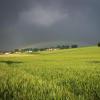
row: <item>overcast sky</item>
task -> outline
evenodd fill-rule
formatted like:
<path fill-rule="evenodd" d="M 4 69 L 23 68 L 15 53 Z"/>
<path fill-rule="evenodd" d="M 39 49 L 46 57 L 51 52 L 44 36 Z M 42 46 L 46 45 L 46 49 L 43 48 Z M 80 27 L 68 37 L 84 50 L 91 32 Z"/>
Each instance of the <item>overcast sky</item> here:
<path fill-rule="evenodd" d="M 94 44 L 99 41 L 100 41 L 100 0 L 0 0 L 0 49 L 11 49 L 23 47 L 31 45 L 35 46 L 38 44 L 42 45 L 46 43 L 51 43 L 59 41 L 74 42 L 84 43 L 90 45 Z"/>

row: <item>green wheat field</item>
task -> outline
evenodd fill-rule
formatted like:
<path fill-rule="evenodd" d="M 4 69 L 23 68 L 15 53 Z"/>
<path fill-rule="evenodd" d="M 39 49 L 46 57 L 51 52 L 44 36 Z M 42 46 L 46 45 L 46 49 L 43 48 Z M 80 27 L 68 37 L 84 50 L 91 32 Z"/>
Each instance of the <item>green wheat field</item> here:
<path fill-rule="evenodd" d="M 0 100 L 100 100 L 100 48 L 95 46 L 91 47 L 85 47 L 73 49 L 60 50 L 50 51 L 44 51 L 31 54 L 16 54 L 4 55 L 0 55 Z"/>

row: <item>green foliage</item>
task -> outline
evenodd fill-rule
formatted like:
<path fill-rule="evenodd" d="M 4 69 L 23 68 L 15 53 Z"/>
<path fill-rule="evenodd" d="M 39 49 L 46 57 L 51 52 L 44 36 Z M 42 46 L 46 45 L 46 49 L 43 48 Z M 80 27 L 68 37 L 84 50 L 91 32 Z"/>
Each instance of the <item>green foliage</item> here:
<path fill-rule="evenodd" d="M 14 52 L 19 52 L 20 50 L 19 49 L 15 49 Z"/>
<path fill-rule="evenodd" d="M 55 48 L 64 49 L 69 49 L 71 47 L 68 45 L 59 45 Z"/>
<path fill-rule="evenodd" d="M 74 48 L 77 48 L 79 46 L 75 44 L 70 47 Z"/>
<path fill-rule="evenodd" d="M 100 42 L 98 42 L 98 47 L 100 47 Z"/>
<path fill-rule="evenodd" d="M 36 52 L 40 50 L 37 48 L 35 48 L 31 51 Z"/>
<path fill-rule="evenodd" d="M 100 48 L 96 47 L 88 47 L 86 48 L 81 48 L 64 50 L 48 51 L 39 52 L 38 54 L 22 54 L 4 55 L 0 55 L 0 100 L 100 100 Z"/>

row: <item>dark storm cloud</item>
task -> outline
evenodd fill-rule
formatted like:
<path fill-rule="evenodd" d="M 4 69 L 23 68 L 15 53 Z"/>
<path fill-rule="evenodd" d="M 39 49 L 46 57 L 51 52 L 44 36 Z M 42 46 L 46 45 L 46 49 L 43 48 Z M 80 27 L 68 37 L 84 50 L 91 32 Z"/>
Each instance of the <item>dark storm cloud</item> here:
<path fill-rule="evenodd" d="M 79 43 L 84 42 L 87 44 L 95 44 L 98 40 L 99 42 L 100 32 L 100 11 L 99 13 L 100 5 L 100 0 L 0 0 L 0 49 L 7 49 L 18 48 L 26 46 L 33 44 L 34 45 L 38 43 L 44 43 L 44 44 L 48 42 L 48 43 L 52 41 L 62 41 L 81 42 Z"/>

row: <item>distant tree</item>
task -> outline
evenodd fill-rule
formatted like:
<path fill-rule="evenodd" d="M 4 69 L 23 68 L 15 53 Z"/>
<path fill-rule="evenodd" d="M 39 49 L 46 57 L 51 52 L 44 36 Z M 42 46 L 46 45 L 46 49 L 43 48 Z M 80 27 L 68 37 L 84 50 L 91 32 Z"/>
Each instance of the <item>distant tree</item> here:
<path fill-rule="evenodd" d="M 66 45 L 65 48 L 66 49 L 70 48 L 70 46 L 68 45 Z"/>
<path fill-rule="evenodd" d="M 34 52 L 38 52 L 40 50 L 38 48 L 34 48 L 33 51 Z"/>
<path fill-rule="evenodd" d="M 14 52 L 19 52 L 19 49 L 15 49 Z"/>
<path fill-rule="evenodd" d="M 38 50 L 43 51 L 44 51 L 48 48 L 41 48 Z"/>
<path fill-rule="evenodd" d="M 70 47 L 72 48 L 77 48 L 79 46 L 75 44 Z"/>
<path fill-rule="evenodd" d="M 63 45 L 59 47 L 61 48 L 59 49 L 64 49 L 66 47 Z"/>
<path fill-rule="evenodd" d="M 67 49 L 71 46 L 67 45 L 59 45 L 55 48 L 63 49 Z"/>
<path fill-rule="evenodd" d="M 44 51 L 44 49 L 42 48 L 38 49 L 41 51 Z"/>
<path fill-rule="evenodd" d="M 98 47 L 100 47 L 100 42 L 98 42 Z"/>
<path fill-rule="evenodd" d="M 20 52 L 23 53 L 25 52 L 25 49 L 21 49 Z"/>
<path fill-rule="evenodd" d="M 10 51 L 11 54 L 15 53 L 13 52 L 15 51 Z"/>
<path fill-rule="evenodd" d="M 59 45 L 58 44 L 56 48 L 59 48 L 60 50 L 61 46 Z"/>

